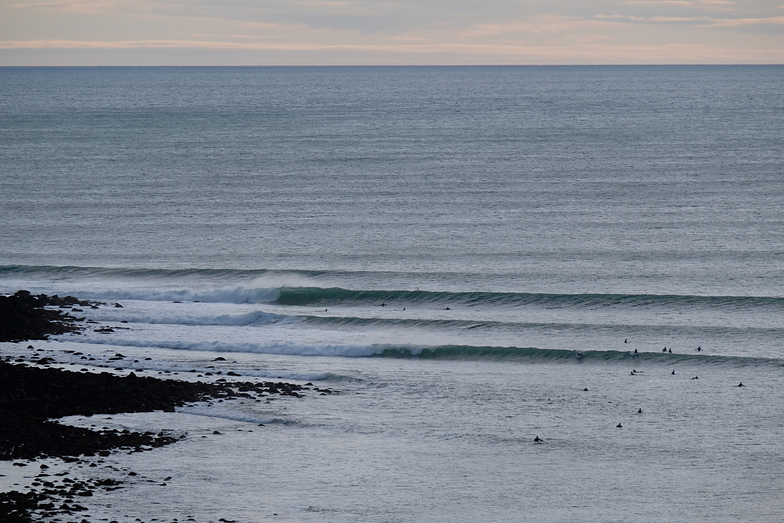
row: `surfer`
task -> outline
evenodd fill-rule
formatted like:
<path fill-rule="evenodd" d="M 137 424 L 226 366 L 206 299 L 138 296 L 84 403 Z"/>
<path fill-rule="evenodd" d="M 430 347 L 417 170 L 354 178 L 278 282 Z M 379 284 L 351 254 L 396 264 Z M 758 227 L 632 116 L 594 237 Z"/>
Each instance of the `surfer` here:
<path fill-rule="evenodd" d="M 738 386 L 739 387 L 744 387 L 744 385 L 741 381 Z"/>
<path fill-rule="evenodd" d="M 638 350 L 636 348 L 634 351 L 634 354 L 638 354 Z"/>
<path fill-rule="evenodd" d="M 675 370 L 673 370 L 671 374 L 674 375 L 676 374 Z"/>
<path fill-rule="evenodd" d="M 696 376 L 691 379 L 698 379 L 698 376 Z"/>
<path fill-rule="evenodd" d="M 617 428 L 622 428 L 622 423 L 621 425 L 620 421 L 616 427 Z"/>
<path fill-rule="evenodd" d="M 698 346 L 696 350 L 697 351 L 699 352 L 702 351 L 701 346 Z"/>
<path fill-rule="evenodd" d="M 628 338 L 624 340 L 624 343 L 628 343 Z"/>
<path fill-rule="evenodd" d="M 667 352 L 667 348 L 665 347 L 664 347 L 662 352 Z"/>
<path fill-rule="evenodd" d="M 667 350 L 669 351 L 668 352 L 671 354 L 672 352 L 671 348 Z"/>
<path fill-rule="evenodd" d="M 543 440 L 541 439 L 540 439 L 537 435 L 533 441 L 536 442 L 540 442 Z"/>
<path fill-rule="evenodd" d="M 640 407 L 638 410 L 638 414 L 641 414 L 642 413 L 642 409 Z"/>

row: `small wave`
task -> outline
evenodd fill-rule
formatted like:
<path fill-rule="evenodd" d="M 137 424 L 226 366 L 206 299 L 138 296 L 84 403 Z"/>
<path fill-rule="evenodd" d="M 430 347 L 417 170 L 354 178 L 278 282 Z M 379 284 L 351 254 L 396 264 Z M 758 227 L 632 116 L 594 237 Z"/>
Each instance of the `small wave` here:
<path fill-rule="evenodd" d="M 287 421 L 275 418 L 263 418 L 246 414 L 226 408 L 219 408 L 214 404 L 209 406 L 205 405 L 195 405 L 175 408 L 177 412 L 197 416 L 223 419 L 259 425 L 260 424 L 284 423 Z"/>
<path fill-rule="evenodd" d="M 245 280 L 258 278 L 271 275 L 285 275 L 290 271 L 220 269 L 161 269 L 109 267 L 71 266 L 1 265 L 0 266 L 0 276 L 7 277 L 31 277 L 58 280 L 69 279 L 104 279 L 121 280 L 125 279 L 148 280 L 200 280 L 204 281 L 217 280 Z M 318 274 L 304 271 L 292 271 L 293 273 L 310 274 Z"/>

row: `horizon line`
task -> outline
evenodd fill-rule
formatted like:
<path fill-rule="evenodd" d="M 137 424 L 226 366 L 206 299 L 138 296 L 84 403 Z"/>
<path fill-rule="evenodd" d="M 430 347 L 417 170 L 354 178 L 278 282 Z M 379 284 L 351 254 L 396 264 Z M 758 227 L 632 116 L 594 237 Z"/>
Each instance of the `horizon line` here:
<path fill-rule="evenodd" d="M 783 66 L 784 63 L 702 63 L 696 62 L 694 63 L 586 63 L 562 64 L 474 64 L 246 64 L 242 65 L 232 64 L 142 64 L 129 65 L 109 64 L 79 65 L 8 65 L 0 64 L 0 68 L 100 68 L 113 67 L 132 68 L 137 67 L 156 68 L 177 67 L 200 68 L 211 68 L 224 67 L 228 68 L 281 67 L 303 68 L 310 67 L 364 67 L 368 68 L 379 67 L 416 67 L 420 68 L 429 67 L 561 67 L 687 67 L 702 66 L 706 67 L 747 66 Z"/>

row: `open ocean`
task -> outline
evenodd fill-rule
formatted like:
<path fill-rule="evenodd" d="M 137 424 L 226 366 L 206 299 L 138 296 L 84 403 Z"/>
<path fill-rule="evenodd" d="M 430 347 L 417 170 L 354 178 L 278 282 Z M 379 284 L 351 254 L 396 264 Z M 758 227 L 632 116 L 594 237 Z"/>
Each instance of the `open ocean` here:
<path fill-rule="evenodd" d="M 80 368 L 106 370 L 116 352 L 127 356 L 122 371 L 194 379 L 189 370 L 314 383 L 341 393 L 256 403 L 227 402 L 180 408 L 178 412 L 72 418 L 71 424 L 188 433 L 184 441 L 151 452 L 111 455 L 101 467 L 71 473 L 84 475 L 136 470 L 139 479 L 84 501 L 92 521 L 157 521 L 456 522 L 781 522 L 784 503 L 784 66 L 601 66 L 583 67 L 0 68 L 0 294 L 21 290 L 107 302 L 80 314 L 115 332 L 87 331 L 33 344 Z M 26 344 L 3 343 L 0 355 L 26 354 Z"/>

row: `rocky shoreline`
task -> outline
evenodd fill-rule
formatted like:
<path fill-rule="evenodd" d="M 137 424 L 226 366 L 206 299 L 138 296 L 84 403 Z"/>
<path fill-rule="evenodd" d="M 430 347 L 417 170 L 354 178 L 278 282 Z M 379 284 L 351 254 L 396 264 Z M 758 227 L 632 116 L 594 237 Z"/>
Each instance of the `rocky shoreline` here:
<path fill-rule="evenodd" d="M 226 400 L 241 398 L 256 400 L 273 395 L 302 396 L 305 391 L 314 390 L 322 394 L 334 391 L 282 382 L 228 381 L 221 378 L 212 383 L 137 376 L 133 371 L 123 377 L 107 372 L 74 372 L 53 367 L 57 363 L 51 356 L 41 357 L 27 359 L 0 356 L 0 460 L 16 460 L 13 465 L 22 466 L 41 458 L 58 458 L 68 462 L 86 462 L 85 458 L 110 455 L 114 451 L 142 452 L 173 443 L 187 436 L 111 430 L 93 430 L 60 424 L 52 420 L 63 416 L 162 411 L 174 411 L 178 406 L 215 399 Z M 0 520 L 4 522 L 32 522 L 40 518 L 73 517 L 85 508 L 73 500 L 93 495 L 92 490 L 121 488 L 121 482 L 109 480 L 81 481 L 49 477 L 43 465 L 29 492 L 0 492 Z M 79 322 L 84 320 L 44 306 L 59 306 L 59 301 L 67 299 L 66 305 L 97 306 L 71 297 L 63 299 L 20 291 L 12 296 L 0 296 L 0 340 L 18 342 L 81 330 Z"/>
<path fill-rule="evenodd" d="M 45 309 L 46 306 L 55 306 L 69 309 L 75 312 L 83 312 L 73 306 L 90 307 L 96 307 L 102 303 L 80 300 L 71 296 L 61 298 L 57 295 L 49 296 L 43 294 L 35 296 L 28 291 L 21 290 L 10 296 L 0 296 L 0 342 L 15 342 L 33 340 L 45 340 L 50 335 L 64 334 L 70 332 L 80 332 L 83 328 L 80 324 L 85 318 L 79 318 L 60 310 Z"/>

